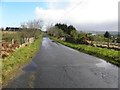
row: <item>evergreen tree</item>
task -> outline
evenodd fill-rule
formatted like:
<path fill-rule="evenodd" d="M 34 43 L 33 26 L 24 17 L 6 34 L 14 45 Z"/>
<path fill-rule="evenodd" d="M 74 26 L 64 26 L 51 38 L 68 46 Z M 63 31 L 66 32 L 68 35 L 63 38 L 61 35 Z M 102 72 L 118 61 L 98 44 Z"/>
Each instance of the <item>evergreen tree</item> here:
<path fill-rule="evenodd" d="M 108 49 L 109 47 L 109 40 L 111 36 L 109 32 L 107 30 L 104 35 L 105 38 L 108 38 Z"/>
<path fill-rule="evenodd" d="M 110 38 L 111 36 L 109 32 L 107 30 L 104 35 L 105 38 Z"/>

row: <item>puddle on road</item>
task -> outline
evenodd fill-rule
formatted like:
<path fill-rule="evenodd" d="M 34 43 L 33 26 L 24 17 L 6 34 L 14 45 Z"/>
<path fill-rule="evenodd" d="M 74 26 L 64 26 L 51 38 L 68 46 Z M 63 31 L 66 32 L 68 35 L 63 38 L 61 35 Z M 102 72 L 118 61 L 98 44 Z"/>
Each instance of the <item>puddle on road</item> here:
<path fill-rule="evenodd" d="M 48 42 L 48 38 L 44 37 L 43 36 L 42 45 L 43 46 L 46 48 L 50 47 L 49 46 Z"/>
<path fill-rule="evenodd" d="M 98 59 L 102 62 L 96 64 L 97 67 L 110 68 L 116 68 L 118 67 L 108 62 L 101 59 Z"/>
<path fill-rule="evenodd" d="M 106 83 L 110 83 L 113 84 L 117 89 L 118 85 L 118 69 L 120 68 L 112 64 L 101 59 L 99 59 L 100 61 L 101 62 L 96 64 L 96 66 L 99 68 L 94 68 L 93 70 L 95 74 L 95 75 L 100 76 Z"/>
<path fill-rule="evenodd" d="M 42 43 L 44 45 L 45 45 L 49 42 L 47 42 L 47 38 L 43 38 Z"/>

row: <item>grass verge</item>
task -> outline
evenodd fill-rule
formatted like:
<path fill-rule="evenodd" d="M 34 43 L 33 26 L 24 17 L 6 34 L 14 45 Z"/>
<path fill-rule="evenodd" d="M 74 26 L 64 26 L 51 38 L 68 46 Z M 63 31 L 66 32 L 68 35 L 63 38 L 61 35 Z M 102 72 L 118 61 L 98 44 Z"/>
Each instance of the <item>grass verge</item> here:
<path fill-rule="evenodd" d="M 33 57 L 40 47 L 40 45 L 42 41 L 43 32 L 36 41 L 31 44 L 29 44 L 29 45 L 18 49 L 13 53 L 11 53 L 13 54 L 9 56 L 2 60 L 2 85 L 6 84 L 10 79 L 16 72 L 20 68 L 24 65 L 31 61 L 32 56 Z"/>
<path fill-rule="evenodd" d="M 120 55 L 119 57 L 120 51 L 118 51 L 110 49 L 97 47 L 94 47 L 87 45 L 75 44 L 63 41 L 60 40 L 50 36 L 49 37 L 55 41 L 56 41 L 66 46 L 70 47 L 74 49 L 76 49 L 82 52 L 95 56 L 103 59 L 106 60 L 106 61 L 111 63 L 120 67 Z"/>

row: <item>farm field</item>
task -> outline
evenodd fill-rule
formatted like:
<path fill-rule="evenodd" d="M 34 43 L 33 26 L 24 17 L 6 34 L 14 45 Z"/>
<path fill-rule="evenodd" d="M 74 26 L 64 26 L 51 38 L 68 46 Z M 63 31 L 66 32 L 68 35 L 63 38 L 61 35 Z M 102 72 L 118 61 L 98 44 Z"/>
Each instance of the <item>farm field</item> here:
<path fill-rule="evenodd" d="M 23 30 L 19 31 L 1 31 L 2 39 L 2 41 L 0 43 L 2 47 L 1 48 L 1 53 L 0 53 L 3 59 L 4 58 L 8 56 L 12 53 L 17 49 L 21 47 L 22 47 L 26 46 L 31 43 L 38 38 L 38 36 L 41 32 L 37 30 L 35 32 L 30 32 L 33 31 L 31 30 Z M 29 31 L 31 31 L 29 32 L 31 33 L 26 33 Z"/>

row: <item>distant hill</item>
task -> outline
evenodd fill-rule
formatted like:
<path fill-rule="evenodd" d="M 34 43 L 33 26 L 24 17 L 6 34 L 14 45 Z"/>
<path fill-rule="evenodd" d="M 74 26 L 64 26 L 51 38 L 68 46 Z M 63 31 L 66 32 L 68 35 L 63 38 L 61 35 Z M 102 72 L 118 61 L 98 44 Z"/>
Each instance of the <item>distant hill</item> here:
<path fill-rule="evenodd" d="M 99 34 L 103 34 L 107 31 L 85 31 L 83 32 L 90 33 Z M 110 34 L 114 35 L 118 35 L 119 34 L 120 36 L 120 32 L 116 31 L 109 31 Z"/>

